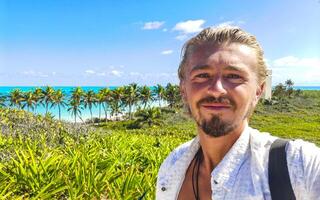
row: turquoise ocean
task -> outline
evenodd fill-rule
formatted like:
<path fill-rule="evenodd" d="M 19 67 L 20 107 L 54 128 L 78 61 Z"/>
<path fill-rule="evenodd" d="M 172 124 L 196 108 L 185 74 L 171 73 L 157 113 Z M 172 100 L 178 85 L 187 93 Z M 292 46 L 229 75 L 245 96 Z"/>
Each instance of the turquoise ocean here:
<path fill-rule="evenodd" d="M 33 91 L 37 88 L 46 88 L 43 86 L 44 87 L 34 86 L 3 86 L 1 87 L 0 88 L 0 96 L 8 96 L 12 90 L 16 89 L 20 89 L 23 92 L 29 91 Z M 73 86 L 55 86 L 57 87 L 52 87 L 56 90 L 61 89 L 64 93 L 66 96 L 66 100 L 68 100 L 71 95 L 72 90 L 77 87 Z M 73 121 L 74 117 L 67 111 L 67 107 L 61 109 L 61 116 L 62 120 L 69 121 Z M 85 91 L 93 90 L 95 93 L 106 87 L 96 86 L 81 86 L 81 88 Z M 84 107 L 81 111 L 81 117 L 83 120 L 90 119 L 90 114 L 89 109 L 84 109 Z M 58 119 L 59 115 L 57 107 L 53 107 L 49 111 L 54 118 Z M 36 110 L 36 114 L 40 114 L 44 115 L 45 113 L 45 107 L 41 105 L 39 105 Z M 98 105 L 97 105 L 92 108 L 93 117 L 99 117 L 99 109 Z M 154 106 L 158 106 L 159 102 L 151 102 L 147 105 Z M 104 118 L 104 112 L 102 108 L 101 109 L 101 117 Z M 112 90 L 118 87 L 116 86 L 107 87 Z M 161 102 L 163 106 L 166 102 Z M 149 87 L 152 89 L 155 87 Z M 122 111 L 126 113 L 126 110 Z M 108 116 L 110 116 L 110 113 L 108 113 Z"/>
<path fill-rule="evenodd" d="M 33 90 L 38 87 L 28 86 L 4 86 L 0 87 L 0 96 L 4 96 L 9 95 L 11 91 L 18 88 L 19 89 L 24 92 Z M 73 86 L 58 86 L 56 87 L 52 87 L 56 90 L 61 88 L 66 95 L 66 99 L 70 98 L 71 92 L 75 87 Z M 67 108 L 62 108 L 61 115 L 62 119 L 68 121 L 73 121 L 73 117 L 71 115 L 67 110 Z M 81 88 L 85 91 L 92 90 L 96 93 L 101 89 L 106 87 L 94 86 L 81 86 Z M 307 90 L 320 90 L 320 86 L 295 86 L 294 89 Z M 82 119 L 85 120 L 90 118 L 90 113 L 88 109 L 84 109 L 80 112 L 82 112 Z M 55 118 L 58 118 L 58 108 L 52 108 L 51 107 L 50 112 Z M 45 107 L 43 106 L 38 106 L 37 109 L 37 114 L 45 114 Z M 99 109 L 97 105 L 93 108 L 93 117 L 98 117 L 99 115 Z M 152 103 L 150 102 L 149 106 L 158 106 L 158 102 L 154 102 Z M 114 89 L 118 87 L 116 86 L 107 87 L 110 89 Z M 102 112 L 100 117 L 104 117 L 104 113 Z M 39 88 L 43 88 L 45 87 L 41 87 Z M 154 87 L 150 87 L 151 89 Z M 162 102 L 162 104 L 164 103 L 166 102 Z"/>

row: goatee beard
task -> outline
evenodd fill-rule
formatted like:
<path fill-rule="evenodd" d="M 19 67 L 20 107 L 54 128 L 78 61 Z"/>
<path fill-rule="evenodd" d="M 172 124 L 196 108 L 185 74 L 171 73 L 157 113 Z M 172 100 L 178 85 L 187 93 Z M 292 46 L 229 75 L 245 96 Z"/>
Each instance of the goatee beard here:
<path fill-rule="evenodd" d="M 237 126 L 231 122 L 226 122 L 221 120 L 221 118 L 217 115 L 213 115 L 210 120 L 200 119 L 196 120 L 199 127 L 208 135 L 214 137 L 220 137 L 226 135 L 230 132 L 234 130 Z M 233 110 L 237 109 L 236 108 L 236 105 L 233 99 L 227 96 L 220 96 L 219 98 L 215 98 L 215 97 L 210 96 L 204 98 L 197 102 L 197 106 L 199 110 L 202 103 L 223 103 L 229 105 L 231 105 Z"/>
<path fill-rule="evenodd" d="M 219 116 L 213 116 L 209 121 L 205 120 L 202 120 L 198 125 L 203 131 L 205 133 L 210 136 L 215 137 L 220 137 L 226 135 L 231 132 L 236 128 L 234 124 L 222 121 Z"/>

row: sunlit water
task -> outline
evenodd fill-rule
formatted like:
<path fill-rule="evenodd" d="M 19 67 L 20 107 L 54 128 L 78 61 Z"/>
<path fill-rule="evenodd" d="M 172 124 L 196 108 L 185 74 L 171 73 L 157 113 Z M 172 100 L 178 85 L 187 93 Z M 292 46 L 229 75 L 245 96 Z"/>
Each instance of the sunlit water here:
<path fill-rule="evenodd" d="M 15 89 L 19 89 L 24 92 L 30 91 L 34 91 L 36 87 L 27 87 L 15 86 L 11 86 L 9 87 L 0 87 L 0 94 L 1 96 L 5 95 L 9 95 L 11 91 Z M 67 111 L 68 107 L 67 108 L 68 104 L 65 108 L 61 108 L 61 119 L 63 120 L 70 121 L 74 121 L 74 116 L 72 116 L 70 112 Z M 62 89 L 62 90 L 66 96 L 66 100 L 68 100 L 71 95 L 72 90 L 76 87 L 53 87 L 55 90 Z M 84 121 L 91 118 L 90 112 L 88 108 L 87 109 L 83 108 L 81 111 L 81 117 Z M 46 111 L 46 110 L 44 105 L 38 105 L 36 110 L 34 111 L 29 110 L 31 112 L 44 115 Z M 49 109 L 49 111 L 54 118 L 58 119 L 59 117 L 58 107 L 53 107 Z M 96 87 L 80 87 L 85 91 L 93 90 L 96 94 L 100 90 L 104 88 L 105 87 L 98 87 L 94 86 Z M 100 106 L 96 105 L 92 107 L 92 113 L 94 118 L 98 118 L 99 116 L 99 107 Z M 148 102 L 148 106 L 159 106 L 159 101 Z M 105 114 L 103 109 L 101 106 L 101 118 L 105 118 Z M 136 110 L 139 105 L 137 105 L 133 107 L 133 111 Z M 161 105 L 165 105 L 167 103 L 165 102 L 161 102 L 160 101 Z M 107 87 L 110 89 L 114 89 L 118 87 L 116 87 Z M 128 112 L 128 110 L 123 110 L 123 114 L 124 113 Z M 110 111 L 109 109 L 108 116 L 109 118 L 110 116 Z M 76 121 L 80 121 L 79 117 Z M 149 88 L 153 89 L 153 86 Z M 43 88 L 45 87 L 41 87 L 39 88 Z M 24 109 L 27 110 L 27 108 Z"/>

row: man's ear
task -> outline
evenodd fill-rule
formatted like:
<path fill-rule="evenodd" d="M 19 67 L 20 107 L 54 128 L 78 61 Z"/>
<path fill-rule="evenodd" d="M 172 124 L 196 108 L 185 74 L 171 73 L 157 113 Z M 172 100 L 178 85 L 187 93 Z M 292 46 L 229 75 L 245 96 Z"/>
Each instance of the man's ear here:
<path fill-rule="evenodd" d="M 256 94 L 256 102 L 258 102 L 264 92 L 265 88 L 265 84 L 266 85 L 264 81 L 263 83 L 259 84 L 258 88 L 257 88 L 256 92 L 255 96 Z"/>

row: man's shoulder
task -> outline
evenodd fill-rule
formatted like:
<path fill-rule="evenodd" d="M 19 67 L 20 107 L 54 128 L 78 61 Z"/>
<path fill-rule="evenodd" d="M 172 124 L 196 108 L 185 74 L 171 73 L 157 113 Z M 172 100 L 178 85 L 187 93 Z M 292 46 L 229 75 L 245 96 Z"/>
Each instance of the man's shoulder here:
<path fill-rule="evenodd" d="M 162 194 L 163 196 L 163 192 L 161 192 L 162 188 L 168 188 L 164 190 L 166 190 L 166 194 L 164 195 L 174 196 L 174 192 L 176 187 L 177 189 L 179 181 L 183 180 L 184 173 L 186 168 L 188 167 L 188 163 L 193 156 L 193 153 L 199 148 L 198 137 L 195 138 L 179 146 L 172 151 L 163 162 L 160 167 L 158 174 L 157 181 L 157 193 L 158 199 Z M 171 192 L 168 191 L 170 190 Z"/>
<path fill-rule="evenodd" d="M 306 164 L 310 162 L 312 162 L 316 160 L 320 165 L 320 148 L 313 143 L 299 139 L 295 139 L 297 140 L 290 140 L 286 149 L 288 159 L 293 160 L 299 161 L 302 163 Z"/>
<path fill-rule="evenodd" d="M 294 139 L 282 138 L 289 140 L 286 146 L 286 154 L 288 167 L 291 175 L 296 180 L 301 180 L 305 179 L 307 170 L 308 171 L 312 172 L 320 170 L 320 148 L 313 143 L 300 139 Z M 272 135 L 268 133 L 262 132 L 251 128 L 250 135 L 250 142 L 252 157 L 257 156 L 257 158 L 263 157 L 268 159 L 270 148 L 272 144 L 278 137 Z"/>
<path fill-rule="evenodd" d="M 319 153 L 319 147 L 318 147 L 313 143 L 300 139 L 294 139 L 282 138 L 289 140 L 286 148 L 287 154 L 298 154 L 302 155 L 313 154 Z M 256 129 L 250 128 L 250 143 L 255 147 L 263 147 L 267 149 L 269 149 L 274 141 L 280 137 L 278 137 L 273 135 L 267 132 L 260 132 L 260 131 Z"/>
<path fill-rule="evenodd" d="M 190 140 L 180 145 L 173 150 L 167 157 L 163 162 L 160 168 L 161 171 L 161 168 L 166 168 L 166 169 L 170 168 L 176 164 L 176 162 L 184 156 L 186 156 L 186 153 L 190 151 L 193 147 L 194 149 L 195 143 L 199 142 L 197 137 Z"/>
<path fill-rule="evenodd" d="M 269 149 L 271 145 L 278 137 L 274 136 L 267 132 L 262 132 L 256 129 L 250 127 L 250 142 L 251 148 L 264 148 Z"/>

